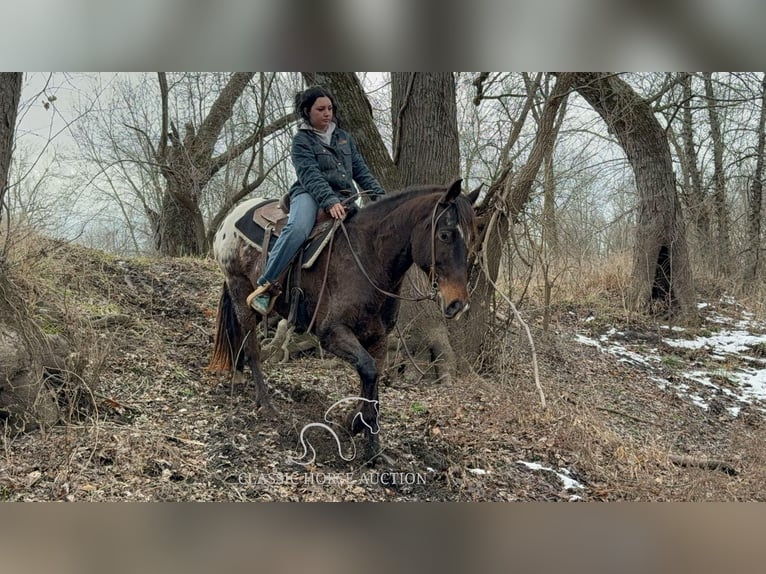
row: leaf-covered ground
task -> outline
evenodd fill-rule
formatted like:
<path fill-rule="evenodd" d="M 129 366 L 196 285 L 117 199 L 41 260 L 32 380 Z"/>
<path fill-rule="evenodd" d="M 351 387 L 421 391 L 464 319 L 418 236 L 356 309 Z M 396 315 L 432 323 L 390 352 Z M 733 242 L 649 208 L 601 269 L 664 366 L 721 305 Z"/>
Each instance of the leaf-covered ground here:
<path fill-rule="evenodd" d="M 39 276 L 29 280 L 30 302 L 44 327 L 67 335 L 87 361 L 82 371 L 60 375 L 59 390 L 68 409 L 61 425 L 20 434 L 7 427 L 0 441 L 0 500 L 108 500 L 377 501 L 764 500 L 766 435 L 761 401 L 745 402 L 685 375 L 712 360 L 706 347 L 687 349 L 661 343 L 668 330 L 657 324 L 624 321 L 618 307 L 561 306 L 555 310 L 551 332 L 542 333 L 535 312 L 526 313 L 537 347 L 540 379 L 549 407 L 543 411 L 534 382 L 529 344 L 513 324 L 496 342 L 493 371 L 466 376 L 447 385 L 394 376 L 381 390 L 381 440 L 391 461 L 368 469 L 354 452 L 354 444 L 334 423 L 342 418 L 345 404 L 330 411 L 328 427 L 336 430 L 337 443 L 328 429 L 309 424 L 324 422 L 325 411 L 340 399 L 357 394 L 357 377 L 351 368 L 333 357 L 304 356 L 285 364 L 268 364 L 267 373 L 279 418 L 265 420 L 255 409 L 253 388 L 205 370 L 211 350 L 214 315 L 222 278 L 213 261 L 184 259 L 122 259 L 73 246 L 57 246 L 33 270 Z M 605 336 L 611 339 L 619 332 L 623 346 L 639 353 L 651 347 L 652 361 L 631 361 L 607 348 Z M 708 312 L 737 321 L 746 310 L 710 301 Z M 715 379 L 724 386 L 738 384 L 733 376 Z M 301 431 L 309 452 L 302 458 Z M 583 344 L 584 337 L 601 345 Z M 705 405 L 695 400 L 703 392 Z M 700 333 L 685 331 L 689 339 Z"/>

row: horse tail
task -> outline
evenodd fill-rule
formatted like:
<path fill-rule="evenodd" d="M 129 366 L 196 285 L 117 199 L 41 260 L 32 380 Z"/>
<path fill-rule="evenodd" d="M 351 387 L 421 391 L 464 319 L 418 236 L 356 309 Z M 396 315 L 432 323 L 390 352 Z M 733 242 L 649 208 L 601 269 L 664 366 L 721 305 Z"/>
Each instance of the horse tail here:
<path fill-rule="evenodd" d="M 216 327 L 213 353 L 207 371 L 233 371 L 233 356 L 241 346 L 241 332 L 239 323 L 236 316 L 227 284 L 224 283 L 217 310 L 216 321 Z"/>

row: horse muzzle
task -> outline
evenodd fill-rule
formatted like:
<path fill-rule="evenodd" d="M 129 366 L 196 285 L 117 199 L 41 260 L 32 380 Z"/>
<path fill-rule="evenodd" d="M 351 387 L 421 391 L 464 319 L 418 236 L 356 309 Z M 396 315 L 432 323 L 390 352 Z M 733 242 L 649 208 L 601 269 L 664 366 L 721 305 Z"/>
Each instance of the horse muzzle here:
<path fill-rule="evenodd" d="M 445 318 L 450 319 L 458 319 L 469 307 L 469 297 L 466 289 L 450 285 L 443 285 L 439 287 L 438 297 L 441 310 Z"/>
<path fill-rule="evenodd" d="M 456 300 L 451 303 L 443 309 L 444 316 L 448 319 L 458 319 L 469 307 L 469 302 L 463 303 L 462 301 Z"/>

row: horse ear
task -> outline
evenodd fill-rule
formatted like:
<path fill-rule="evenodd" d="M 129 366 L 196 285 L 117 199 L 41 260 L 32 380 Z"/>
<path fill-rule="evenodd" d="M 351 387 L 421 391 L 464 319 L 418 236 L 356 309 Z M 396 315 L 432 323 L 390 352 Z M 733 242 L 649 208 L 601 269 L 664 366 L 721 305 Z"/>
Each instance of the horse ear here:
<path fill-rule="evenodd" d="M 476 189 L 469 193 L 467 197 L 473 206 L 476 202 L 485 183 L 481 183 Z"/>
<path fill-rule="evenodd" d="M 444 204 L 450 203 L 454 201 L 462 191 L 462 178 L 459 178 L 453 182 L 449 188 L 445 193 L 441 203 Z"/>

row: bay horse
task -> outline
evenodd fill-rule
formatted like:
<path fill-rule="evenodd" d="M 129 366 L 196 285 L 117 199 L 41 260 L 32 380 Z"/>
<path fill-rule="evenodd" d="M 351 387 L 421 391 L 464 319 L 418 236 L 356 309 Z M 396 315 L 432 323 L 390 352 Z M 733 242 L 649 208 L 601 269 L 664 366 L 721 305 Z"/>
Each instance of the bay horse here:
<path fill-rule="evenodd" d="M 378 375 L 384 362 L 387 336 L 395 325 L 400 304 L 399 296 L 405 275 L 413 263 L 428 274 L 433 291 L 431 298 L 437 299 L 444 317 L 457 318 L 469 306 L 467 256 L 476 232 L 476 219 L 472 206 L 479 193 L 478 189 L 469 195 L 461 193 L 461 179 L 448 186 L 419 186 L 386 196 L 348 215 L 329 248 L 325 249 L 311 268 L 300 271 L 304 307 L 295 329 L 300 333 L 310 327 L 323 348 L 355 366 L 361 381 L 361 399 L 349 423 L 351 433 L 366 432 L 365 456 L 370 463 L 380 453 L 378 417 Z M 214 241 L 214 255 L 226 276 L 217 311 L 214 350 L 209 369 L 232 371 L 241 378 L 244 362 L 249 364 L 255 385 L 257 407 L 263 412 L 275 414 L 261 369 L 257 325 L 263 318 L 246 304 L 246 298 L 252 291 L 261 272 L 261 254 L 240 236 L 233 224 L 256 199 L 236 207 L 221 224 Z M 283 317 L 288 317 L 289 305 L 281 295 L 275 303 L 274 311 Z"/>

